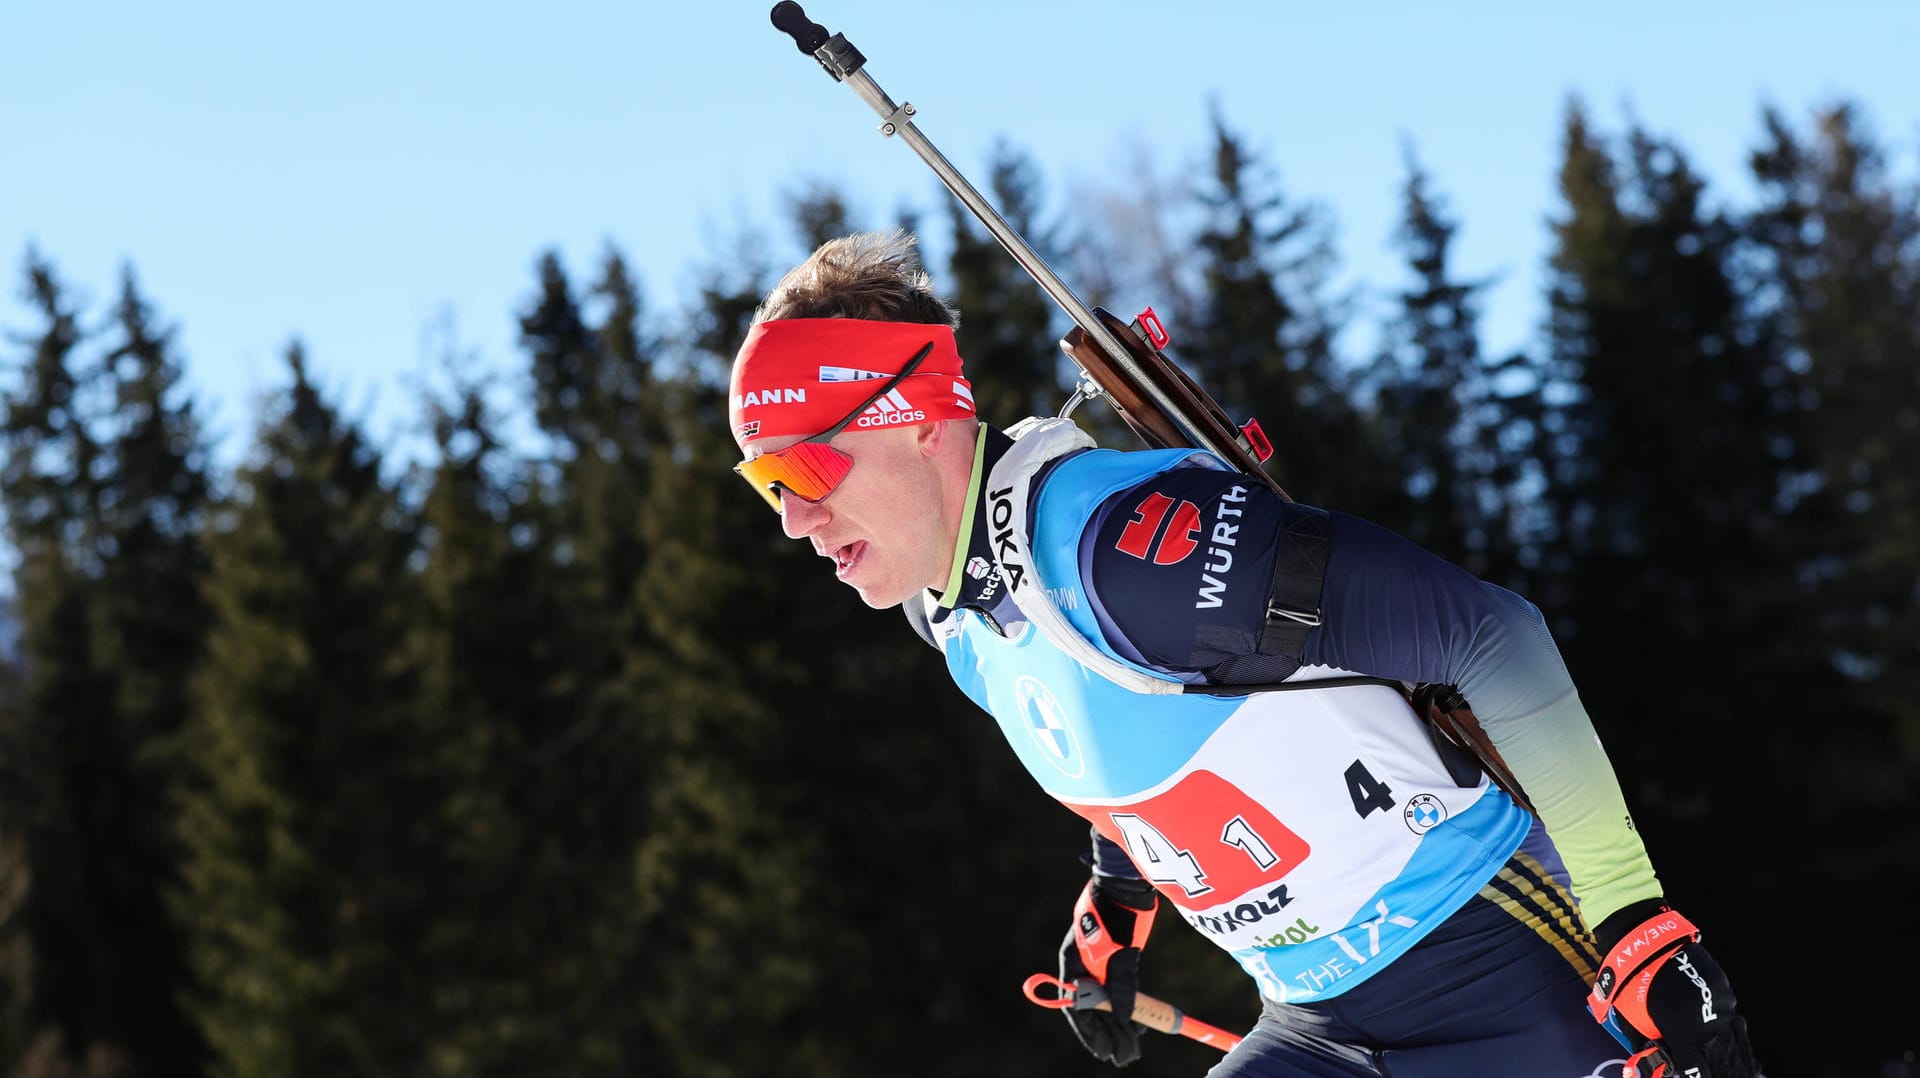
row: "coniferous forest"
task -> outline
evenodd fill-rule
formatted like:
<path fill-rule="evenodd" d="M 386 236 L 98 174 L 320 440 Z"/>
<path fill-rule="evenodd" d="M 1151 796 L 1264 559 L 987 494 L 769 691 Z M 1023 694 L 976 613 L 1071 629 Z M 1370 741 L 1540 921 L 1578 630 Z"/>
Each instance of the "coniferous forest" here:
<path fill-rule="evenodd" d="M 0 672 L 0 1072 L 23 1077 L 1102 1075 L 1059 1019 L 1022 1000 L 1020 982 L 1052 964 L 1083 878 L 1084 824 L 1045 798 L 897 613 L 866 610 L 731 475 L 724 372 L 759 297 L 785 267 L 832 234 L 907 224 L 945 256 L 927 268 L 964 313 L 960 341 L 984 416 L 1003 425 L 1064 400 L 1060 313 L 975 222 L 945 196 L 914 220 L 852 220 L 844 195 L 818 187 L 794 198 L 774 256 L 712 268 L 692 310 L 662 310 L 616 248 L 585 267 L 530 251 L 511 383 L 462 374 L 418 401 L 425 458 L 399 462 L 324 390 L 327 358 L 287 342 L 281 390 L 260 409 L 236 467 L 217 468 L 176 319 L 128 266 L 118 282 L 67 281 L 55 250 L 27 250 L 16 272 L 31 320 L 5 327 L 3 510 L 13 578 Z M 1518 355 L 1481 350 L 1482 282 L 1457 272 L 1446 184 L 1409 154 L 1396 248 L 1404 268 L 1360 355 L 1343 347 L 1361 314 L 1334 284 L 1335 230 L 1229 122 L 1215 116 L 1190 190 L 1111 212 L 1054 213 L 1032 160 L 1003 146 L 983 190 L 1090 302 L 1146 281 L 1182 361 L 1236 416 L 1258 414 L 1277 447 L 1272 471 L 1295 498 L 1369 515 L 1537 602 L 1553 626 L 1673 901 L 1696 920 L 1733 981 L 1769 1075 L 1824 1078 L 1916 1075 L 1920 782 L 1920 195 L 1902 167 L 1916 148 L 1881 141 L 1853 106 L 1758 114 L 1744 200 L 1731 206 L 1672 140 L 1638 126 L 1602 131 L 1576 101 L 1565 111 L 1544 325 Z M 1258 1012 L 1252 983 L 1177 919 L 1158 931 L 1143 960 L 1144 989 L 1214 1023 L 1242 1029 Z M 1150 1035 L 1135 1075 L 1199 1075 L 1217 1054 L 1192 1042 Z M 1096 404 L 1075 414 L 1108 445 L 1133 444 Z"/>

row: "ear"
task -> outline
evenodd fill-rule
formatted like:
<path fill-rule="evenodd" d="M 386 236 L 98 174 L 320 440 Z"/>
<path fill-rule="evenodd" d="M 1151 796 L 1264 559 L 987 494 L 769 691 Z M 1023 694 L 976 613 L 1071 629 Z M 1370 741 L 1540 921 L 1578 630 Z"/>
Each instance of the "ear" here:
<path fill-rule="evenodd" d="M 916 449 L 925 457 L 931 458 L 937 456 L 946 440 L 946 429 L 951 425 L 951 421 L 942 421 L 918 424 L 908 429 L 914 432 Z"/>

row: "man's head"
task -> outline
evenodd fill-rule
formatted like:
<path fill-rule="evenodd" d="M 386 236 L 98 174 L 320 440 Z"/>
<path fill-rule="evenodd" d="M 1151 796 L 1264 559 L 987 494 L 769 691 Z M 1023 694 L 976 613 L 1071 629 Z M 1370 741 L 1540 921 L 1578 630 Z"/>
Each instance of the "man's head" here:
<path fill-rule="evenodd" d="M 783 277 L 762 303 L 732 368 L 728 423 L 746 459 L 738 469 L 781 513 L 786 534 L 809 540 L 871 607 L 895 606 L 921 589 L 945 587 L 964 510 L 978 424 L 952 334 L 959 318 L 933 291 L 916 258 L 910 235 L 899 233 L 851 235 L 827 242 Z"/>

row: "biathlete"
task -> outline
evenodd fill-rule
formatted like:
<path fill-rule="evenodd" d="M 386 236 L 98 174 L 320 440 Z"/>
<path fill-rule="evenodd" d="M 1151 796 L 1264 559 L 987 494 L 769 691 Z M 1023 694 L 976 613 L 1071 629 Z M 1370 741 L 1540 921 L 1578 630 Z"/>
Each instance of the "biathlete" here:
<path fill-rule="evenodd" d="M 1028 420 L 1004 432 L 978 419 L 953 337 L 958 315 L 934 293 L 904 232 L 833 239 L 788 273 L 764 300 L 732 366 L 729 424 L 745 458 L 735 469 L 870 607 L 900 606 L 1045 790 L 1090 823 L 1089 873 L 1058 958 L 1062 980 L 1098 979 L 1114 1010 L 1065 1010 L 1074 1033 L 1094 1056 L 1121 1066 L 1139 1057 L 1138 1029 L 1129 1019 L 1141 949 L 1155 920 L 1179 919 L 1231 954 L 1257 985 L 1264 1007 L 1255 1028 L 1210 1073 L 1216 1077 L 1576 1078 L 1627 1073 L 1668 1078 L 1755 1078 L 1759 1073 L 1733 990 L 1693 925 L 1667 902 L 1614 774 L 1538 608 L 1364 519 L 1287 501 L 1203 451 L 1101 449 L 1067 419 Z M 1532 804 L 1530 812 L 1413 712 L 1405 689 L 1431 683 L 1460 692 Z"/>

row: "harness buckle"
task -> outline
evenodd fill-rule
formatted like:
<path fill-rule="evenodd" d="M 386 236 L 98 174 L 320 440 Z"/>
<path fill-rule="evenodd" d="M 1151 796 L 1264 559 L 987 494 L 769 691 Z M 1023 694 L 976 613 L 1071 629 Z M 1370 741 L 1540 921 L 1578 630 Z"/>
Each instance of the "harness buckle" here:
<path fill-rule="evenodd" d="M 1299 610 L 1287 607 L 1275 602 L 1270 602 L 1266 611 L 1268 619 L 1281 618 L 1309 627 L 1318 627 L 1323 623 L 1318 610 Z"/>

